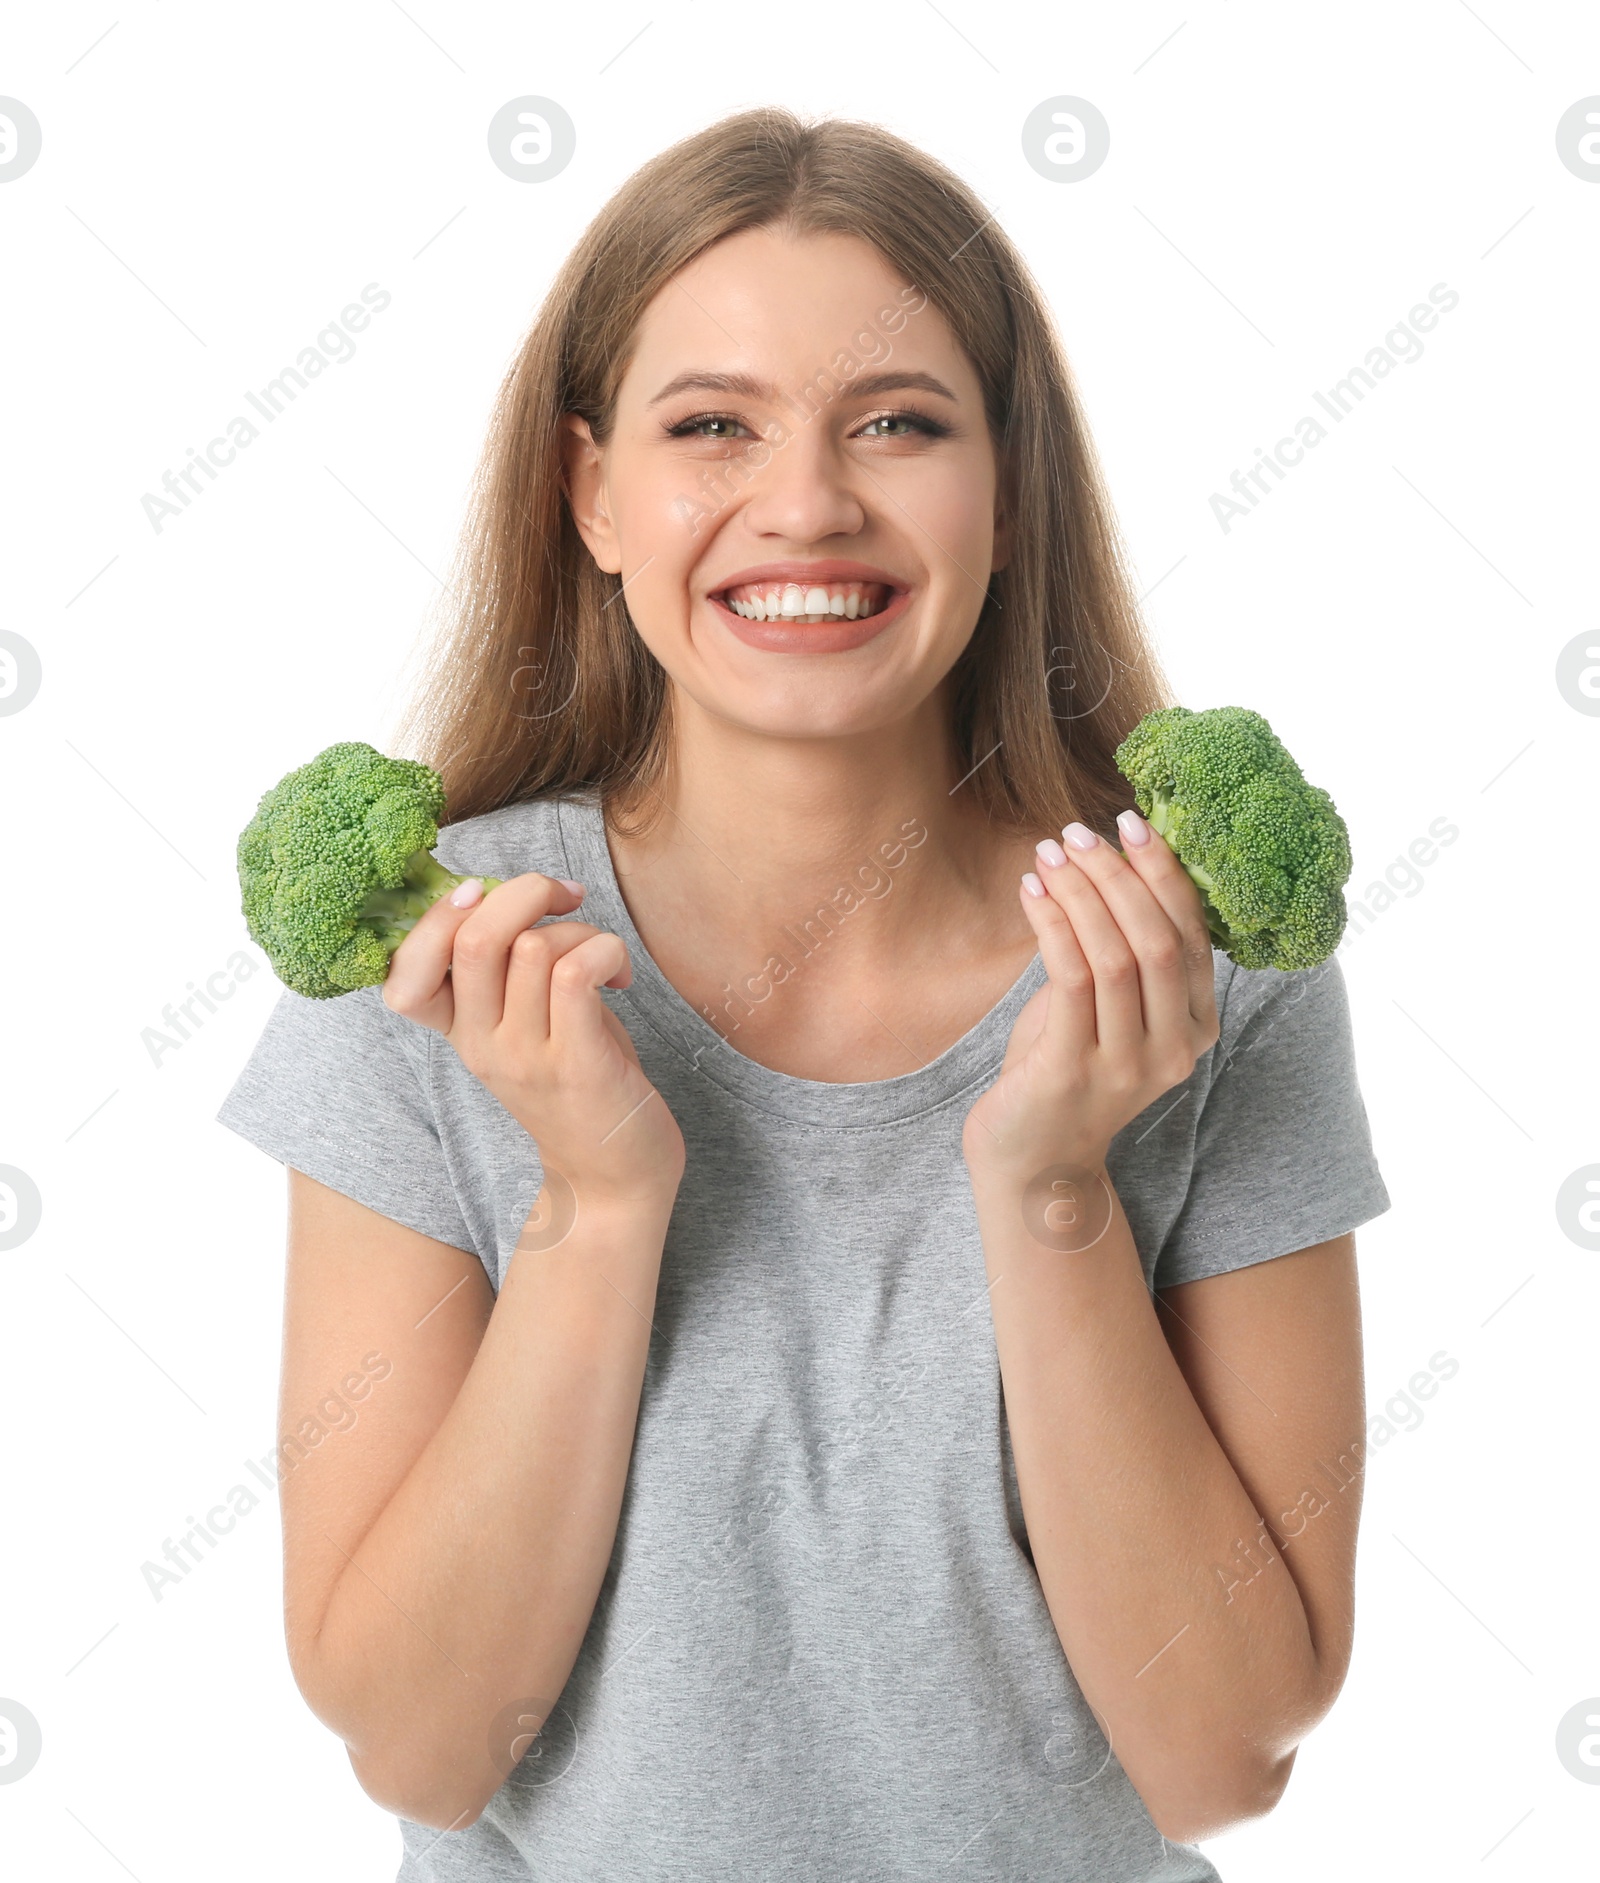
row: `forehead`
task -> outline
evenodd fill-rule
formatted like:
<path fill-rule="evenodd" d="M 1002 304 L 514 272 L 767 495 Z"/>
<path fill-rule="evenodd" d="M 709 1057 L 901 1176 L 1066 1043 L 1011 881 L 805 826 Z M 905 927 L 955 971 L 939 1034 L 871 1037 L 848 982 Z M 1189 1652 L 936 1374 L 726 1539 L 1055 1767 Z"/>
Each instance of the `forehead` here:
<path fill-rule="evenodd" d="M 621 392 L 625 401 L 648 402 L 675 376 L 689 368 L 749 373 L 781 386 L 805 381 L 841 353 L 935 372 L 963 397 L 978 395 L 977 376 L 937 308 L 910 284 L 872 244 L 856 236 L 834 233 L 794 236 L 763 228 L 740 231 L 702 252 L 658 291 L 642 317 Z"/>

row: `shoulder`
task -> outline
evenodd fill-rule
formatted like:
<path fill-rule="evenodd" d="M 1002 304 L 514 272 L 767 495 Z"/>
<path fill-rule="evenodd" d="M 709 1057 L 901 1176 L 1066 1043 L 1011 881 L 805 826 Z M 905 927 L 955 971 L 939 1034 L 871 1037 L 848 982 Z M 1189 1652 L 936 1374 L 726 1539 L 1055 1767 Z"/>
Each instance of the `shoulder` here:
<path fill-rule="evenodd" d="M 1218 1069 L 1269 1043 L 1298 1052 L 1324 1051 L 1347 1045 L 1350 1029 L 1348 997 L 1337 953 L 1315 967 L 1288 971 L 1272 968 L 1242 969 L 1219 950 L 1214 950 L 1215 991 L 1220 1034 L 1214 1050 Z"/>
<path fill-rule="evenodd" d="M 488 875 L 504 879 L 534 871 L 553 876 L 570 876 L 565 845 L 572 819 L 590 801 L 580 793 L 515 803 L 441 827 L 435 853 L 441 863 L 458 874 Z"/>

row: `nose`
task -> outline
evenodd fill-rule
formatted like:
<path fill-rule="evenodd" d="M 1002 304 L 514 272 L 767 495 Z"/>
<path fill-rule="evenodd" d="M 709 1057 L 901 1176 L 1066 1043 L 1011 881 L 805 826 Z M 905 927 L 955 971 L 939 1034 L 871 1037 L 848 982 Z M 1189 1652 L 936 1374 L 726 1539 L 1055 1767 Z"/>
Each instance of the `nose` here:
<path fill-rule="evenodd" d="M 829 436 L 826 423 L 815 419 L 788 430 L 761 464 L 750 467 L 744 518 L 751 532 L 810 543 L 832 536 L 857 534 L 866 522 L 866 509 L 856 485 L 860 473 L 850 465 Z"/>

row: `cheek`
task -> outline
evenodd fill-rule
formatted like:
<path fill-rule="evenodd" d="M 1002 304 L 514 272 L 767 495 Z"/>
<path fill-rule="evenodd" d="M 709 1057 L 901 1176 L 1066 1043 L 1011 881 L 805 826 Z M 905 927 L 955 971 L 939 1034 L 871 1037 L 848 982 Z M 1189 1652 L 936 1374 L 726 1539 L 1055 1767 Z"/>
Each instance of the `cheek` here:
<path fill-rule="evenodd" d="M 665 623 L 682 615 L 689 573 L 703 556 L 719 520 L 712 494 L 700 490 L 680 466 L 671 478 L 655 474 L 648 480 L 635 480 L 611 490 L 611 514 L 622 557 L 622 570 L 615 582 L 626 581 L 626 605 L 636 621 L 643 623 L 647 617 Z"/>
<path fill-rule="evenodd" d="M 626 549 L 629 567 L 638 568 L 651 554 L 666 557 L 703 541 L 709 526 L 707 513 L 715 509 L 727 490 L 726 461 L 698 453 L 691 455 L 650 449 L 620 437 L 614 442 L 604 492 L 612 522 Z"/>
<path fill-rule="evenodd" d="M 941 547 L 976 574 L 983 572 L 971 560 L 984 558 L 994 541 L 995 480 L 992 466 L 981 458 L 953 459 L 942 465 L 927 467 L 928 475 L 903 499 L 915 517 L 919 536 L 923 530 Z M 954 572 L 964 583 L 967 579 L 957 567 Z"/>
<path fill-rule="evenodd" d="M 638 573 L 629 581 L 623 599 L 614 605 L 613 611 L 624 606 L 640 637 L 664 665 L 672 666 L 675 657 L 671 651 L 687 639 L 690 614 L 686 568 L 668 556 L 666 544 L 646 567 L 640 566 L 651 552 L 647 549 L 637 554 L 631 542 L 628 549 L 628 565 Z"/>
<path fill-rule="evenodd" d="M 981 610 L 995 549 L 992 479 L 981 464 L 955 479 L 943 476 L 902 500 L 915 521 L 919 550 L 928 573 L 929 592 L 941 630 L 970 632 Z"/>

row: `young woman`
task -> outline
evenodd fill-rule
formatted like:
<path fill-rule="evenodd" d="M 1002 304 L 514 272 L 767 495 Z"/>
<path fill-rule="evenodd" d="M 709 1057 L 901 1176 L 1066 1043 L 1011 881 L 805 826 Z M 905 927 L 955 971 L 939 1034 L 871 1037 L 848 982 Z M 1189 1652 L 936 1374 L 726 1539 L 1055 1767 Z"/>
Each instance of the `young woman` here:
<path fill-rule="evenodd" d="M 296 1680 L 372 1797 L 403 1820 L 403 1879 L 874 1879 L 1215 1878 L 1191 1842 L 1271 1807 L 1347 1669 L 1364 1410 L 1352 1230 L 1388 1206 L 1367 1136 L 1339 970 L 1243 972 L 1211 949 L 1190 880 L 1130 805 L 1111 754 L 1164 690 L 1139 628 L 1090 444 L 1045 307 L 1020 258 L 957 177 L 881 129 L 760 109 L 727 119 L 654 159 L 604 209 L 561 270 L 504 386 L 457 586 L 459 616 L 413 728 L 451 794 L 441 860 L 479 876 L 417 923 L 382 986 L 321 1003 L 285 993 L 220 1116 L 291 1167 L 282 1472 L 288 1646 Z M 326 1436 L 315 1405 L 348 1379 L 360 1417 Z"/>

